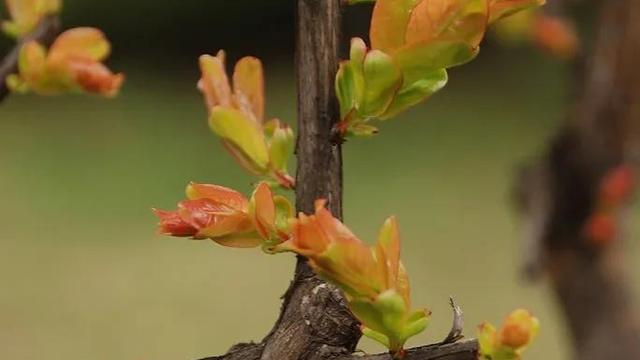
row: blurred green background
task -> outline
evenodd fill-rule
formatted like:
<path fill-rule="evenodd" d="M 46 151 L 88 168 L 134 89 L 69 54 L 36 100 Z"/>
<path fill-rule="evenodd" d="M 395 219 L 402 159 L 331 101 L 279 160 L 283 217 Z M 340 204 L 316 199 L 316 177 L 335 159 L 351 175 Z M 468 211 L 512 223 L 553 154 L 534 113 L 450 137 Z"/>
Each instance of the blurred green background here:
<path fill-rule="evenodd" d="M 235 342 L 261 339 L 273 325 L 293 268 L 293 258 L 217 247 L 210 242 L 196 242 L 157 236 L 151 207 L 172 208 L 181 198 L 188 181 L 211 182 L 249 192 L 253 179 L 242 172 L 230 159 L 206 126 L 205 110 L 195 86 L 197 78 L 196 56 L 222 48 L 230 49 L 231 59 L 247 54 L 263 56 L 267 67 L 268 113 L 295 123 L 295 84 L 293 76 L 293 1 L 184 1 L 179 2 L 67 0 L 65 24 L 101 26 L 114 41 L 113 67 L 126 72 L 128 81 L 119 98 L 112 100 L 78 96 L 51 98 L 13 96 L 0 108 L 0 285 L 0 359 L 121 359 L 134 360 L 191 359 L 222 353 Z M 476 325 L 485 320 L 499 322 L 512 309 L 523 306 L 533 310 L 543 322 L 543 333 L 528 354 L 528 359 L 568 359 L 570 354 L 562 318 L 546 285 L 526 286 L 519 279 L 519 231 L 509 196 L 517 165 L 543 149 L 545 141 L 560 123 L 567 106 L 567 72 L 563 65 L 528 49 L 501 49 L 488 43 L 476 62 L 451 72 L 450 85 L 427 103 L 382 126 L 381 134 L 373 139 L 349 141 L 345 147 L 345 210 L 347 223 L 361 238 L 372 241 L 386 216 L 398 214 L 402 231 L 404 260 L 411 277 L 415 304 L 431 307 L 434 320 L 426 333 L 414 339 L 414 345 L 442 339 L 450 327 L 449 295 L 454 295 L 465 310 L 467 335 L 472 336 Z M 351 32 L 361 31 L 367 8 L 352 9 L 345 19 Z M 365 339 L 359 346 L 368 351 L 382 350 Z"/>

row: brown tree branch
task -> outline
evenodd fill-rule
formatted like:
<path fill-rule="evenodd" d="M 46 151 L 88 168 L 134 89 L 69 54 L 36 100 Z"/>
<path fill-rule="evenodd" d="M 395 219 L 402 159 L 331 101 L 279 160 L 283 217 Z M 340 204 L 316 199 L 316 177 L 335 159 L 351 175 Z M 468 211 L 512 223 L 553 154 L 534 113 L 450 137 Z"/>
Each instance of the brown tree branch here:
<path fill-rule="evenodd" d="M 340 118 L 334 92 L 334 79 L 338 64 L 338 52 L 340 36 L 340 0 L 297 0 L 297 29 L 298 133 L 296 151 L 298 158 L 296 198 L 298 211 L 309 213 L 314 212 L 314 202 L 318 199 L 327 199 L 329 208 L 337 217 L 342 218 L 342 160 L 340 144 L 334 142 L 332 129 Z M 206 358 L 201 360 L 269 360 L 273 359 L 346 360 L 392 360 L 391 354 L 353 354 L 360 336 L 358 323 L 349 310 L 340 291 L 315 276 L 303 257 L 298 257 L 294 278 L 284 296 L 280 316 L 270 333 L 259 343 L 247 343 L 234 345 L 226 355 Z M 476 339 L 457 341 L 461 336 L 462 318 L 460 309 L 452 302 L 454 309 L 454 320 L 452 330 L 445 342 L 408 349 L 405 360 L 478 360 L 479 345 Z"/>
<path fill-rule="evenodd" d="M 640 61 L 640 0 L 602 1 L 602 9 L 593 51 L 586 59 L 586 66 L 576 80 L 580 90 L 575 111 L 570 117 L 566 126 L 553 142 L 540 164 L 530 168 L 523 178 L 523 205 L 528 241 L 533 252 L 531 269 L 537 264 L 549 272 L 554 289 L 567 319 L 576 350 L 576 358 L 582 360 L 619 359 L 640 359 L 640 328 L 625 269 L 621 237 L 612 244 L 599 246 L 590 242 L 584 235 L 583 227 L 588 217 L 595 209 L 600 181 L 612 167 L 625 162 L 637 166 L 640 143 L 640 76 L 636 66 Z"/>
<path fill-rule="evenodd" d="M 314 213 L 314 202 L 318 199 L 327 199 L 329 208 L 335 216 L 342 217 L 342 159 L 340 146 L 332 143 L 332 128 L 339 119 L 338 105 L 334 93 L 334 78 L 338 68 L 341 19 L 341 0 L 297 0 L 297 43 L 296 52 L 298 83 L 298 136 L 296 150 L 298 161 L 296 199 L 298 212 Z M 353 352 L 360 337 L 359 325 L 347 307 L 340 291 L 316 277 L 303 258 L 298 257 L 294 278 L 285 295 L 279 318 L 271 331 L 260 344 L 246 344 L 236 346 L 220 359 L 302 359 L 325 358 L 331 354 L 349 354 Z"/>
<path fill-rule="evenodd" d="M 18 64 L 19 52 L 23 45 L 30 41 L 34 40 L 39 42 L 46 46 L 49 46 L 57 36 L 60 30 L 60 21 L 58 17 L 52 15 L 44 18 L 38 25 L 33 32 L 26 36 L 18 42 L 10 52 L 5 56 L 0 64 L 0 103 L 4 100 L 10 92 L 7 86 L 6 80 L 8 76 L 17 72 L 18 70 Z"/>
<path fill-rule="evenodd" d="M 298 159 L 296 198 L 298 211 L 314 213 L 314 202 L 318 199 L 327 199 L 329 208 L 335 216 L 342 218 L 342 158 L 340 145 L 333 142 L 332 128 L 339 120 L 338 104 L 334 94 L 334 79 L 338 67 L 339 55 L 341 0 L 297 0 L 297 27 L 298 121 L 298 135 L 296 151 Z M 361 356 L 352 354 L 361 335 L 358 322 L 349 310 L 340 291 L 315 276 L 307 264 L 306 259 L 298 257 L 294 278 L 285 294 L 280 316 L 270 333 L 259 343 L 239 344 L 233 347 L 225 355 L 207 358 L 208 360 L 335 359 L 353 360 L 358 359 L 391 359 L 388 354 Z M 408 359 L 476 360 L 477 341 L 470 340 L 451 344 L 437 344 L 408 350 Z"/>
<path fill-rule="evenodd" d="M 404 360 L 478 360 L 478 342 L 474 339 L 470 339 L 448 344 L 437 344 L 418 347 L 407 350 L 407 354 Z M 263 348 L 263 344 L 240 344 L 229 351 L 226 355 L 206 358 L 200 360 L 240 360 L 259 359 Z M 315 359 L 336 360 L 393 360 L 390 354 L 386 353 L 376 354 L 362 354 L 346 355 L 338 353 L 332 353 L 328 350 Z"/>
<path fill-rule="evenodd" d="M 296 58 L 298 105 L 298 134 L 296 150 L 297 157 L 296 204 L 299 212 L 314 213 L 314 204 L 317 199 L 327 199 L 329 208 L 336 217 L 342 217 L 342 158 L 340 146 L 332 143 L 332 128 L 339 120 L 338 106 L 334 93 L 334 78 L 338 68 L 341 21 L 341 0 L 297 0 L 297 23 Z M 360 336 L 359 325 L 348 309 L 339 290 L 317 278 L 307 264 L 306 259 L 298 257 L 294 280 L 286 293 L 280 317 L 271 333 L 266 337 L 262 359 L 308 359 L 320 356 L 328 351 L 352 353 Z"/>
<path fill-rule="evenodd" d="M 475 339 L 472 339 L 449 344 L 437 344 L 413 348 L 408 350 L 404 360 L 478 360 L 478 343 Z M 367 355 L 354 355 L 335 358 L 337 360 L 392 360 L 392 357 L 386 353 L 385 354 Z"/>

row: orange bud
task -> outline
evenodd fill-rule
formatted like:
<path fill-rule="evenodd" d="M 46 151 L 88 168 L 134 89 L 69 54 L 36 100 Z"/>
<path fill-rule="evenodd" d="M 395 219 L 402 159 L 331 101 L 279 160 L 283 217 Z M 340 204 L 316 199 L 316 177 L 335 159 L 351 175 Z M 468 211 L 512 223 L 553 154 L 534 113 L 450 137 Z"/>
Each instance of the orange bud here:
<path fill-rule="evenodd" d="M 564 59 L 572 59 L 576 54 L 579 47 L 579 40 L 573 25 L 563 18 L 556 17 L 540 14 L 536 18 L 533 24 L 532 35 L 535 42 L 539 47 L 554 56 Z"/>
<path fill-rule="evenodd" d="M 583 231 L 586 237 L 591 241 L 593 245 L 600 245 L 600 246 L 609 244 L 616 238 L 617 232 L 617 225 L 613 215 L 606 213 L 597 213 L 590 216 L 584 226 Z"/>
<path fill-rule="evenodd" d="M 630 166 L 625 165 L 621 165 L 614 168 L 607 173 L 602 180 L 600 186 L 600 195 L 599 193 L 601 203 L 608 207 L 620 205 L 624 200 L 628 198 L 634 189 L 635 181 L 633 171 Z"/>
<path fill-rule="evenodd" d="M 184 221 L 180 216 L 177 211 L 165 211 L 154 209 L 153 210 L 156 215 L 160 220 L 159 226 L 160 228 L 160 232 L 163 234 L 179 237 L 186 237 L 193 236 L 197 233 L 197 229 L 190 224 Z"/>
<path fill-rule="evenodd" d="M 85 91 L 106 96 L 115 96 L 124 82 L 124 74 L 113 74 L 107 67 L 100 63 L 86 60 L 69 61 L 69 68 L 76 81 L 84 91 Z"/>
<path fill-rule="evenodd" d="M 192 200 L 204 198 L 209 199 L 226 206 L 231 209 L 239 211 L 246 211 L 249 203 L 246 197 L 242 194 L 232 189 L 217 185 L 208 184 L 190 183 L 186 190 L 187 197 Z"/>
<path fill-rule="evenodd" d="M 276 233 L 276 211 L 272 192 L 268 185 L 264 182 L 261 182 L 254 192 L 251 201 L 250 213 L 253 223 L 261 237 L 268 240 L 272 234 Z"/>
<path fill-rule="evenodd" d="M 32 41 L 24 45 L 20 52 L 19 73 L 13 77 L 14 87 L 32 91 L 42 95 L 53 95 L 80 90 L 105 96 L 115 96 L 124 82 L 124 74 L 113 74 L 101 61 L 107 57 L 111 48 L 110 44 L 102 32 L 94 28 L 81 27 L 68 30 L 59 35 L 48 51 L 39 43 Z"/>
<path fill-rule="evenodd" d="M 533 339 L 537 333 L 539 325 L 538 321 L 529 311 L 522 309 L 518 309 L 509 314 L 498 334 L 499 341 L 502 345 L 510 347 L 514 349 L 519 349 L 528 345 Z"/>
<path fill-rule="evenodd" d="M 308 216 L 302 213 L 298 215 L 298 219 L 293 223 L 292 232 L 291 244 L 295 249 L 295 251 L 305 256 L 318 255 L 323 253 L 335 239 L 335 234 L 338 233 L 336 227 L 345 227 L 339 221 L 333 217 L 329 210 L 325 208 L 326 200 L 318 200 L 315 205 L 316 209 L 315 215 Z M 352 233 L 350 237 L 355 237 Z"/>
<path fill-rule="evenodd" d="M 286 226 L 287 220 L 291 215 L 291 205 L 286 198 L 279 196 L 274 196 L 266 182 L 261 182 L 257 187 L 250 201 L 243 194 L 228 188 L 211 184 L 200 184 L 192 183 L 187 186 L 186 193 L 188 199 L 180 202 L 176 211 L 169 211 L 153 210 L 160 220 L 159 226 L 161 233 L 178 237 L 190 237 L 194 239 L 210 239 L 224 246 L 243 248 L 254 247 L 267 244 L 281 243 L 289 238 L 289 233 Z"/>

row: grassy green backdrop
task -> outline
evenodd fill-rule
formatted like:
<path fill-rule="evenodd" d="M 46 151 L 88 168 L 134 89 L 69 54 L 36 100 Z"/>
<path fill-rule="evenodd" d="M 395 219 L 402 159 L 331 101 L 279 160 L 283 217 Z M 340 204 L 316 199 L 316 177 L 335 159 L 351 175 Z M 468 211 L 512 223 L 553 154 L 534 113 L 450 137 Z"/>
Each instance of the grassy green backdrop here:
<path fill-rule="evenodd" d="M 290 279 L 294 258 L 218 247 L 209 242 L 194 242 L 157 236 L 151 207 L 171 208 L 181 198 L 187 181 L 212 182 L 248 191 L 253 180 L 232 162 L 206 127 L 204 107 L 195 88 L 196 66 L 180 72 L 158 66 L 138 66 L 134 59 L 121 59 L 129 80 L 119 99 L 111 100 L 73 96 L 59 98 L 11 97 L 0 110 L 0 359 L 34 360 L 38 359 L 157 360 L 190 359 L 221 353 L 237 341 L 260 340 L 277 317 L 279 299 Z M 411 276 L 415 304 L 431 307 L 434 320 L 426 333 L 414 339 L 415 344 L 442 339 L 451 324 L 447 296 L 454 295 L 465 309 L 468 336 L 483 319 L 499 322 L 510 309 L 522 306 L 532 309 L 543 321 L 542 334 L 529 353 L 528 359 L 567 360 L 569 353 L 561 316 L 546 285 L 524 286 L 517 277 L 519 228 L 508 199 L 516 164 L 539 151 L 565 112 L 564 72 L 561 66 L 527 51 L 485 52 L 476 63 L 452 72 L 450 85 L 427 103 L 382 126 L 381 134 L 373 139 L 349 141 L 345 147 L 345 208 L 347 224 L 364 239 L 372 242 L 382 221 L 390 214 L 398 214 L 403 238 L 403 257 Z M 295 123 L 294 79 L 290 61 L 268 63 L 268 113 Z M 381 349 L 365 339 L 360 346 L 370 352 Z"/>

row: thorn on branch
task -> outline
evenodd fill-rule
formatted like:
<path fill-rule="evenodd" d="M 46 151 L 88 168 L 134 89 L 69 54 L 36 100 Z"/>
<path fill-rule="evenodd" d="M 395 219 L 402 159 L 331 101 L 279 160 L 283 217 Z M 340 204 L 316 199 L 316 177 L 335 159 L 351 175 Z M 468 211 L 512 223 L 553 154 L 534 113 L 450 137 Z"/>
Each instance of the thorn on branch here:
<path fill-rule="evenodd" d="M 464 323 L 463 314 L 461 307 L 456 304 L 455 300 L 451 295 L 449 302 L 453 312 L 453 320 L 452 327 L 449 333 L 445 339 L 439 344 L 443 344 L 442 345 L 456 342 L 464 337 L 463 332 Z"/>

